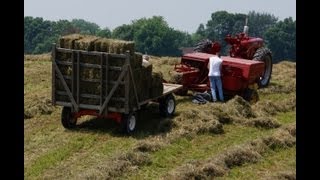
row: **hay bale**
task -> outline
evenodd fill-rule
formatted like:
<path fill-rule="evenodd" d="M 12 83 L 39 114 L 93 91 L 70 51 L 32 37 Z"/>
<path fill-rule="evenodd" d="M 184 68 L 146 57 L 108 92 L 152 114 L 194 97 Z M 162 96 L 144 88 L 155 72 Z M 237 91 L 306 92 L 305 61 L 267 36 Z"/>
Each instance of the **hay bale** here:
<path fill-rule="evenodd" d="M 75 47 L 75 41 L 78 40 L 82 39 L 84 36 L 85 35 L 77 34 L 71 34 L 69 35 L 63 36 L 59 38 L 59 44 L 61 48 L 74 49 Z"/>
<path fill-rule="evenodd" d="M 95 51 L 111 53 L 120 54 L 124 54 L 127 52 L 125 51 L 130 51 L 130 55 L 132 55 L 133 56 L 135 52 L 135 43 L 132 41 L 125 41 L 116 39 L 100 38 L 99 40 L 95 41 L 94 48 Z"/>
<path fill-rule="evenodd" d="M 96 40 L 100 39 L 99 38 L 95 36 L 88 35 L 84 35 L 82 38 L 78 39 L 76 39 L 74 43 L 74 47 L 73 49 L 89 51 L 94 51 L 95 44 L 94 44 Z"/>
<path fill-rule="evenodd" d="M 162 95 L 163 93 L 163 76 L 161 72 L 152 72 L 151 84 L 151 88 L 150 97 L 157 97 Z"/>
<path fill-rule="evenodd" d="M 153 96 L 150 95 L 152 87 L 152 64 L 151 64 L 147 66 L 142 66 L 141 71 L 141 75 L 140 77 L 141 81 L 140 83 L 141 87 L 139 96 L 140 100 L 145 100 Z"/>

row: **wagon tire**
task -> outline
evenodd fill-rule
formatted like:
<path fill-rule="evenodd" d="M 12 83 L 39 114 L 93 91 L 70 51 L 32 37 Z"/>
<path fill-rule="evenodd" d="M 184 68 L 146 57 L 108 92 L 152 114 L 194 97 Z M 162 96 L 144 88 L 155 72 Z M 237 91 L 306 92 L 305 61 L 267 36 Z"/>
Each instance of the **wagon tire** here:
<path fill-rule="evenodd" d="M 133 133 L 135 131 L 136 125 L 136 119 L 137 121 L 136 113 L 130 113 L 128 114 L 123 114 L 122 121 L 122 129 L 125 134 L 129 134 L 129 135 Z"/>
<path fill-rule="evenodd" d="M 164 97 L 164 98 L 160 100 L 159 104 L 159 108 L 160 114 L 161 115 L 165 117 L 172 117 L 175 111 L 176 106 L 176 102 L 174 96 L 171 94 L 168 95 Z"/>
<path fill-rule="evenodd" d="M 72 129 L 76 127 L 77 120 L 78 119 L 73 116 L 73 115 L 70 107 L 63 107 L 61 115 L 61 122 L 64 128 L 68 129 Z"/>

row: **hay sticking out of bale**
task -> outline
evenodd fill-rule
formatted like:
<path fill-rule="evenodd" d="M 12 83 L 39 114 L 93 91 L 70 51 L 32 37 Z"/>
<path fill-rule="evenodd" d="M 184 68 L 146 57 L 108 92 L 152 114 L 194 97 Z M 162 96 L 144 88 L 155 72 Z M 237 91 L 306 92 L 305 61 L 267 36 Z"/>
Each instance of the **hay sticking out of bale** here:
<path fill-rule="evenodd" d="M 74 49 L 75 47 L 75 41 L 78 40 L 82 39 L 84 36 L 85 35 L 77 34 L 72 34 L 68 35 L 60 37 L 59 42 L 59 44 L 61 48 Z"/>

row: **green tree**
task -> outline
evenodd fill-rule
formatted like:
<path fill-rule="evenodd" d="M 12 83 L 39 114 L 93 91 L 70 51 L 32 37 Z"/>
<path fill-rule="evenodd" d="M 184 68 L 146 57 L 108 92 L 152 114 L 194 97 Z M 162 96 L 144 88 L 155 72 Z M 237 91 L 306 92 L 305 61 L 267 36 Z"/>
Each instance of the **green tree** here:
<path fill-rule="evenodd" d="M 278 19 L 273 15 L 266 13 L 258 13 L 254 11 L 250 11 L 248 15 L 248 21 L 249 31 L 249 35 L 253 37 L 257 37 L 264 38 L 264 33 L 271 27 L 277 23 Z"/>
<path fill-rule="evenodd" d="M 291 60 L 296 61 L 296 21 L 293 21 L 291 17 L 287 18 L 282 21 L 280 21 L 272 27 L 269 28 L 265 33 L 266 41 L 268 46 L 271 50 L 273 55 L 273 62 L 278 62 L 284 59 L 288 59 Z"/>
<path fill-rule="evenodd" d="M 100 27 L 97 24 L 83 20 L 84 19 L 73 19 L 71 22 L 71 24 L 76 28 L 80 30 L 78 31 L 82 34 L 86 34 L 95 35 L 100 31 Z"/>
<path fill-rule="evenodd" d="M 100 30 L 97 32 L 97 36 L 108 38 L 112 37 L 111 36 L 111 32 L 109 28 L 107 27 L 103 28 L 105 29 Z"/>
<path fill-rule="evenodd" d="M 132 23 L 128 25 L 123 25 L 116 28 L 114 30 L 111 37 L 126 40 L 135 41 L 136 45 L 136 50 L 145 53 L 156 55 L 180 55 L 181 50 L 180 52 L 179 48 L 187 45 L 191 43 L 191 36 L 187 33 L 175 30 L 169 26 L 162 16 L 154 16 L 151 18 L 143 18 L 136 20 L 132 21 Z"/>
<path fill-rule="evenodd" d="M 125 24 L 120 26 L 119 26 L 115 28 L 112 32 L 112 37 L 115 38 L 125 40 L 132 41 L 134 36 L 134 29 L 132 23 L 131 25 L 127 25 Z"/>

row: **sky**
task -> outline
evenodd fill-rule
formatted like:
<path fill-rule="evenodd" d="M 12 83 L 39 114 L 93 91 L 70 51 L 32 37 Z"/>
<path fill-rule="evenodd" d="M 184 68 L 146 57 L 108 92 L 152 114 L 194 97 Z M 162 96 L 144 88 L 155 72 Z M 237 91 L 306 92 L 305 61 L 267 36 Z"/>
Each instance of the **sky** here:
<path fill-rule="evenodd" d="M 155 15 L 158 16 L 163 16 L 165 21 L 172 27 L 177 30 L 192 33 L 194 33 L 198 27 L 200 23 L 206 24 L 209 19 L 211 19 L 211 14 L 217 11 L 224 10 L 230 13 L 241 13 L 246 14 L 250 11 L 254 11 L 262 13 L 267 13 L 272 14 L 280 20 L 283 20 L 284 18 L 291 17 L 296 21 L 296 0 L 111 0 L 28 0 L 24 0 L 24 16 L 41 17 L 46 20 L 56 21 L 62 19 L 70 20 L 75 19 L 83 19 L 87 21 L 95 23 L 102 28 L 108 27 L 111 31 L 118 26 L 125 24 L 129 24 L 134 20 L 142 18 L 149 18 Z"/>

